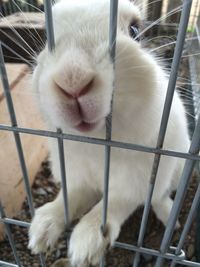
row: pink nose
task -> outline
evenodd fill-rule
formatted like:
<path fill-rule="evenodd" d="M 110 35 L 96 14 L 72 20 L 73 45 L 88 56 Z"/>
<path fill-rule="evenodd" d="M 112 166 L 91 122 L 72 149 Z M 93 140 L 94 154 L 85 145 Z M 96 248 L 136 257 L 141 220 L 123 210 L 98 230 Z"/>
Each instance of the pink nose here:
<path fill-rule="evenodd" d="M 92 87 L 94 82 L 94 78 L 92 78 L 87 84 L 80 88 L 76 88 L 73 90 L 67 90 L 67 88 L 64 88 L 60 86 L 56 83 L 58 89 L 59 88 L 67 97 L 72 98 L 78 98 L 86 94 L 90 91 Z"/>

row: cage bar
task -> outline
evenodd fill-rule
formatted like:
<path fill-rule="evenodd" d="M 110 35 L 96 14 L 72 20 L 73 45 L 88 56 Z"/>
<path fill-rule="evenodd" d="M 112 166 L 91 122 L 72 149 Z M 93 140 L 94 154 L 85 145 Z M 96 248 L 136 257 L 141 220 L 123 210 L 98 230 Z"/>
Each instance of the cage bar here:
<path fill-rule="evenodd" d="M 115 72 L 115 65 L 116 43 L 117 27 L 118 7 L 118 0 L 110 0 L 110 11 L 109 32 L 109 52 L 111 60 L 113 64 L 113 69 Z M 108 204 L 109 182 L 110 163 L 111 151 L 111 146 L 107 145 L 105 145 L 105 156 L 104 177 L 104 183 L 103 200 L 103 204 L 102 223 L 101 230 L 103 235 L 105 234 L 106 228 L 107 216 Z M 111 141 L 112 131 L 112 111 L 113 99 L 111 102 L 111 111 L 107 118 L 106 119 L 106 139 L 107 141 Z M 104 258 L 102 258 L 100 264 L 101 267 L 105 267 Z M 113 80 L 113 89 L 115 85 Z"/>
<path fill-rule="evenodd" d="M 0 266 L 3 267 L 19 267 L 19 265 L 14 264 L 3 261 L 0 260 Z"/>
<path fill-rule="evenodd" d="M 68 227 L 70 222 L 69 221 L 69 215 L 68 202 L 67 183 L 66 177 L 65 158 L 64 150 L 63 137 L 62 131 L 61 129 L 57 129 L 57 139 L 58 143 L 59 159 L 60 165 L 61 179 L 63 195 L 64 208 L 64 212 L 65 216 L 64 217 L 65 221 L 65 225 Z M 48 0 L 44 0 L 45 16 L 45 20 L 47 36 L 48 46 L 49 52 L 51 53 L 54 51 L 55 47 L 54 29 L 53 26 L 52 6 L 52 2 Z"/>
<path fill-rule="evenodd" d="M 58 135 L 59 133 L 58 142 L 59 157 L 60 163 L 61 179 L 63 195 L 64 206 L 65 222 L 66 226 L 69 226 L 69 215 L 68 202 L 67 185 L 66 174 L 65 161 L 65 157 L 63 144 L 62 131 L 63 130 L 59 129 L 57 131 Z"/>
<path fill-rule="evenodd" d="M 187 219 L 182 233 L 177 247 L 175 253 L 177 255 L 179 254 L 182 248 L 187 235 L 189 231 L 194 218 L 195 213 L 196 214 L 198 206 L 199 206 L 200 198 L 200 183 L 199 185 L 196 193 L 191 207 L 190 210 L 189 214 Z M 176 265 L 176 263 L 174 259 L 169 267 L 175 267 Z"/>
<path fill-rule="evenodd" d="M 183 3 L 183 10 L 182 10 L 180 23 L 174 55 L 171 70 L 165 102 L 161 121 L 158 138 L 156 148 L 162 149 L 166 132 L 169 117 L 175 89 L 177 77 L 178 70 L 180 62 L 185 39 L 188 22 L 189 20 L 190 10 L 192 2 L 191 0 L 185 0 Z M 142 219 L 137 245 L 140 246 L 142 245 L 144 238 L 148 217 L 150 210 L 152 197 L 158 170 L 161 155 L 155 155 L 151 175 L 149 188 L 143 214 Z M 134 260 L 133 267 L 137 267 L 139 263 L 140 259 L 139 253 L 136 253 Z M 160 265 L 156 266 L 157 267 Z"/>
<path fill-rule="evenodd" d="M 21 168 L 23 176 L 23 179 L 27 196 L 29 208 L 32 218 L 34 215 L 34 209 L 30 184 L 26 165 L 23 150 L 19 133 L 15 132 L 13 132 L 15 140 L 17 150 Z M 9 86 L 4 60 L 1 43 L 0 44 L 0 69 L 2 82 L 5 96 L 12 126 L 13 128 L 17 126 L 17 123 L 16 116 L 12 99 Z M 42 254 L 40 254 L 40 259 L 42 266 L 43 267 L 45 267 L 45 263 Z"/>
<path fill-rule="evenodd" d="M 139 247 L 135 245 L 128 244 L 119 242 L 118 241 L 114 243 L 114 247 L 124 249 L 129 251 L 138 252 L 142 252 L 140 253 L 145 254 L 155 256 L 157 257 L 161 255 L 165 258 L 168 259 L 173 259 L 175 258 L 180 261 L 184 261 L 185 255 L 183 251 L 182 252 L 181 254 L 177 256 L 177 255 L 168 252 L 164 254 L 160 254 L 162 253 L 158 251 L 153 249 L 143 247 Z M 176 248 L 172 247 L 171 246 L 171 250 L 174 251 L 175 251 Z"/>
<path fill-rule="evenodd" d="M 195 161 L 191 160 L 187 160 L 185 164 L 184 168 L 178 188 L 176 194 L 172 208 L 166 227 L 163 239 L 160 247 L 160 251 L 164 253 L 166 252 L 170 243 L 173 232 L 181 207 L 183 203 L 186 192 L 190 177 L 192 173 L 195 163 Z M 193 135 L 193 136 L 191 144 L 189 151 L 189 153 L 198 154 L 200 149 L 200 134 L 199 136 L 200 128 L 200 115 Z M 158 267 L 162 265 L 163 259 L 158 257 L 155 267 Z"/>
<path fill-rule="evenodd" d="M 83 136 L 73 135 L 63 133 L 63 139 L 74 141 L 87 143 L 101 145 L 106 145 L 119 148 L 144 152 L 158 154 L 186 159 L 200 160 L 200 156 L 198 155 L 194 155 L 182 152 L 175 151 L 150 147 L 136 144 L 114 141 L 109 141 L 102 139 Z M 57 133 L 53 131 L 49 131 L 30 129 L 29 128 L 15 127 L 0 124 L 0 130 L 15 132 L 34 135 L 45 136 L 51 138 L 58 138 Z"/>
<path fill-rule="evenodd" d="M 116 43 L 117 23 L 118 4 L 118 0 L 110 0 L 110 15 L 109 36 L 109 48 L 110 56 L 114 67 L 115 57 Z M 107 218 L 108 198 L 109 177 L 110 163 L 110 158 L 111 148 L 109 144 L 105 145 L 105 159 L 104 180 L 104 184 L 103 205 L 103 218 L 102 223 L 103 221 L 102 228 L 103 233 L 106 225 Z M 112 129 L 112 111 L 111 111 L 106 120 L 106 139 L 107 141 L 111 141 Z M 112 102 L 111 104 L 111 110 L 112 108 Z M 113 86 L 114 88 L 114 83 Z"/>
<path fill-rule="evenodd" d="M 10 225 L 9 225 L 5 223 L 4 222 L 6 233 L 11 247 L 12 249 L 12 253 L 13 251 L 14 257 L 16 262 L 19 267 L 22 267 L 18 254 L 16 248 L 14 240 L 11 232 Z M 2 205 L 0 201 L 0 214 L 3 219 L 5 217 L 5 213 Z"/>
<path fill-rule="evenodd" d="M 0 130 L 13 132 L 18 152 L 30 209 L 32 216 L 34 211 L 25 160 L 23 154 L 23 150 L 20 139 L 20 133 L 44 136 L 57 139 L 63 192 L 65 217 L 65 221 L 67 225 L 69 224 L 66 171 L 65 166 L 64 139 L 78 142 L 82 142 L 101 145 L 105 146 L 104 190 L 103 195 L 102 224 L 101 229 L 103 234 L 106 226 L 107 218 L 109 183 L 109 174 L 111 154 L 111 148 L 115 147 L 155 154 L 153 163 L 150 183 L 147 197 L 145 204 L 137 246 L 130 245 L 125 243 L 115 242 L 114 246 L 120 248 L 135 252 L 136 254 L 133 267 L 137 267 L 139 263 L 141 254 L 148 254 L 157 257 L 156 267 L 162 266 L 163 260 L 171 260 L 171 267 L 173 267 L 177 264 L 188 266 L 200 266 L 200 263 L 191 262 L 184 259 L 184 252 L 181 250 L 187 233 L 189 229 L 199 201 L 200 191 L 200 185 L 198 188 L 187 220 L 177 248 L 171 248 L 168 250 L 175 223 L 182 203 L 189 180 L 190 175 L 196 160 L 200 160 L 200 155 L 198 155 L 198 151 L 200 144 L 200 140 L 198 136 L 198 131 L 200 131 L 200 118 L 195 131 L 190 149 L 188 153 L 163 149 L 163 145 L 175 87 L 177 76 L 177 71 L 179 66 L 185 35 L 186 28 L 192 0 L 185 0 L 183 6 L 183 11 L 181 17 L 181 21 L 172 66 L 166 98 L 156 147 L 151 147 L 135 144 L 113 141 L 111 137 L 112 133 L 112 116 L 110 113 L 106 121 L 106 139 L 91 138 L 84 136 L 71 135 L 64 133 L 59 128 L 56 132 L 31 129 L 18 127 L 12 100 L 10 93 L 2 51 L 0 49 L 1 71 L 5 94 L 11 120 L 11 126 L 0 124 Z M 161 246 L 161 250 L 159 251 L 142 247 L 147 223 L 150 206 L 161 155 L 176 157 L 187 159 L 171 213 Z M 115 70 L 115 54 L 117 27 L 117 22 L 118 0 L 110 0 L 109 44 L 109 50 L 111 59 Z M 53 52 L 55 48 L 52 9 L 52 1 L 46 0 L 44 2 L 47 37 L 49 51 Z M 0 222 L 3 222 L 8 230 L 8 237 L 14 253 L 17 253 L 13 239 L 10 230 L 10 225 L 16 225 L 28 228 L 30 223 L 13 219 L 6 218 L 3 209 L 0 204 L 0 211 L 1 215 Z M 8 262 L 0 261 L 0 266 L 11 267 L 22 266 L 16 259 L 17 265 Z M 44 259 L 41 255 L 41 263 L 43 267 L 46 265 Z M 100 266 L 104 266 L 104 261 L 103 259 Z"/>
<path fill-rule="evenodd" d="M 7 223 L 7 224 L 16 225 L 24 227 L 28 227 L 26 228 L 30 227 L 30 223 L 18 220 L 8 218 L 4 217 L 5 218 L 0 218 L 0 222 Z"/>
<path fill-rule="evenodd" d="M 12 126 L 13 127 L 17 126 L 17 122 L 14 108 L 12 98 L 10 92 L 8 80 L 3 55 L 1 44 L 0 45 L 0 64 L 1 76 L 5 97 L 6 97 L 7 105 L 9 112 L 11 122 Z M 28 202 L 30 210 L 32 217 L 34 214 L 34 210 L 32 196 L 29 181 L 28 174 L 24 157 L 23 150 L 19 133 L 13 131 L 15 140 L 19 158 L 23 175 L 24 179 L 25 187 L 27 194 Z"/>
<path fill-rule="evenodd" d="M 47 34 L 47 40 L 49 51 L 52 52 L 54 50 L 55 46 L 54 32 L 53 21 L 52 8 L 52 4 L 51 0 L 44 0 L 45 19 L 46 30 Z"/>

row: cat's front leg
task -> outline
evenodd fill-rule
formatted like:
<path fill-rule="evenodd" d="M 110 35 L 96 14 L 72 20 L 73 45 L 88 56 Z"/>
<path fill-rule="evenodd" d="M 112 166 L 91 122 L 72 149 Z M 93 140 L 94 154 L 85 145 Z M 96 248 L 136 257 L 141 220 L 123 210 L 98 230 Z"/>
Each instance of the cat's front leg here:
<path fill-rule="evenodd" d="M 59 237 L 65 228 L 63 196 L 62 189 L 55 200 L 46 204 L 41 207 L 37 209 L 29 230 L 29 244 L 28 246 L 34 254 L 45 252 L 49 249 L 52 249 L 55 245 Z M 79 186 L 81 187 L 68 188 L 69 219 L 71 221 L 81 216 L 91 208 L 97 201 L 99 197 L 91 188 L 84 186 Z"/>
<path fill-rule="evenodd" d="M 121 225 L 128 217 L 136 207 L 133 203 L 120 197 L 120 195 L 116 196 L 111 194 L 109 198 L 108 217 L 107 223 L 104 234 L 103 234 L 101 230 L 102 220 L 102 214 L 103 202 L 101 201 L 88 213 L 85 215 L 75 227 L 72 233 L 69 245 L 69 249 L 68 253 L 71 261 L 72 266 L 76 266 L 81 267 L 86 266 L 89 264 L 95 265 L 98 264 L 107 247 L 111 246 L 117 238 L 119 234 Z"/>

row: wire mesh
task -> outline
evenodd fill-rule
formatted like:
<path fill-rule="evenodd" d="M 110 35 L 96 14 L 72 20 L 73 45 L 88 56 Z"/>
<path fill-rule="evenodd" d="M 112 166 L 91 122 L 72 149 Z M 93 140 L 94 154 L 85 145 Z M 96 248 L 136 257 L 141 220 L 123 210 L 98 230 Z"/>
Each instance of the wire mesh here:
<path fill-rule="evenodd" d="M 174 229 L 178 214 L 182 204 L 190 177 L 196 161 L 200 160 L 199 152 L 200 146 L 200 117 L 197 122 L 189 151 L 185 153 L 163 149 L 163 144 L 175 88 L 177 76 L 177 72 L 179 65 L 185 37 L 192 1 L 186 0 L 183 3 L 183 8 L 177 41 L 167 93 L 156 147 L 149 147 L 135 144 L 113 141 L 111 137 L 112 123 L 112 118 L 111 113 L 107 119 L 107 129 L 106 138 L 102 139 L 80 136 L 71 135 L 64 133 L 59 129 L 55 132 L 18 127 L 14 108 L 8 82 L 2 50 L 0 48 L 0 63 L 1 75 L 3 86 L 11 121 L 11 126 L 0 124 L 0 130 L 12 132 L 14 136 L 21 166 L 23 174 L 24 182 L 29 204 L 29 208 L 32 216 L 34 215 L 34 210 L 27 169 L 20 138 L 20 133 L 43 136 L 57 139 L 61 174 L 63 187 L 63 194 L 66 225 L 69 225 L 69 218 L 67 188 L 67 173 L 65 169 L 65 158 L 63 146 L 64 139 L 76 142 L 83 142 L 105 146 L 105 159 L 104 188 L 102 226 L 101 230 L 104 232 L 106 225 L 107 217 L 109 186 L 109 171 L 111 152 L 111 147 L 117 147 L 121 149 L 125 149 L 145 152 L 154 154 L 154 160 L 149 187 L 148 195 L 146 200 L 137 246 L 118 242 L 115 242 L 114 247 L 120 248 L 134 252 L 135 256 L 133 266 L 139 266 L 141 254 L 147 254 L 157 257 L 156 267 L 162 266 L 164 260 L 171 260 L 171 267 L 181 264 L 184 266 L 200 266 L 200 263 L 185 260 L 185 255 L 182 249 L 185 238 L 191 224 L 200 200 L 200 185 L 198 188 L 184 228 L 177 247 L 175 248 L 170 246 L 170 242 Z M 150 206 L 160 160 L 162 155 L 174 157 L 178 157 L 186 159 L 185 165 L 172 210 L 166 228 L 163 239 L 161 244 L 160 251 L 143 247 L 143 243 Z M 5 262 L 0 259 L 0 266 L 21 267 L 20 261 L 11 232 L 10 226 L 13 225 L 29 228 L 30 224 L 26 222 L 7 218 L 0 202 L 0 222 L 4 223 L 6 227 L 6 231 L 15 259 L 16 264 Z M 118 1 L 110 0 L 110 20 L 109 47 L 111 59 L 115 63 L 115 51 L 117 28 L 117 19 Z M 46 18 L 46 26 L 49 51 L 53 51 L 55 48 L 51 1 L 46 0 L 44 3 Z M 43 255 L 40 255 L 40 264 L 45 267 L 45 261 Z M 103 258 L 100 266 L 104 266 Z"/>

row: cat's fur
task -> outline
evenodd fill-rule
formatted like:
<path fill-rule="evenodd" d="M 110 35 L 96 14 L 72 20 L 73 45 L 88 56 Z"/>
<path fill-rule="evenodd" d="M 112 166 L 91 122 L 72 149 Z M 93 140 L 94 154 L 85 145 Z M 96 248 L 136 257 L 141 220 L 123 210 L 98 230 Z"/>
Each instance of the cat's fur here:
<path fill-rule="evenodd" d="M 56 46 L 54 54 L 50 54 L 45 47 L 38 58 L 38 64 L 34 72 L 33 81 L 35 89 L 39 94 L 40 105 L 50 129 L 62 128 L 64 132 L 105 138 L 105 120 L 110 111 L 114 76 L 115 78 L 115 87 L 113 105 L 113 120 L 112 139 L 155 147 L 165 99 L 168 80 L 165 73 L 153 57 L 136 41 L 129 36 L 129 23 L 140 20 L 140 10 L 132 3 L 127 0 L 119 0 L 118 30 L 116 56 L 116 70 L 114 75 L 113 65 L 110 59 L 108 50 L 109 20 L 109 0 L 64 0 L 54 6 L 53 10 Z M 100 258 L 108 244 L 113 244 L 119 234 L 121 226 L 134 210 L 145 201 L 148 189 L 154 155 L 152 154 L 116 148 L 111 148 L 111 157 L 107 230 L 106 237 L 102 236 L 100 229 L 102 222 L 102 201 L 104 169 L 104 146 L 68 141 L 64 143 L 68 191 L 70 220 L 83 216 L 73 230 L 69 244 L 69 254 L 72 264 L 81 267 L 88 263 L 94 264 L 98 263 Z M 44 252 L 49 247 L 53 247 L 64 228 L 64 214 L 62 190 L 53 202 L 46 204 L 37 210 L 31 225 L 29 247 L 34 253 Z M 173 183 L 177 183 L 184 161 L 177 158 L 162 156 L 158 172 L 152 203 L 158 218 L 165 224 L 167 220 L 173 203 L 168 193 Z M 164 148 L 187 152 L 189 141 L 184 108 L 179 95 L 175 92 L 164 144 Z M 56 140 L 49 139 L 53 175 L 58 182 L 61 178 L 57 144 Z"/>

